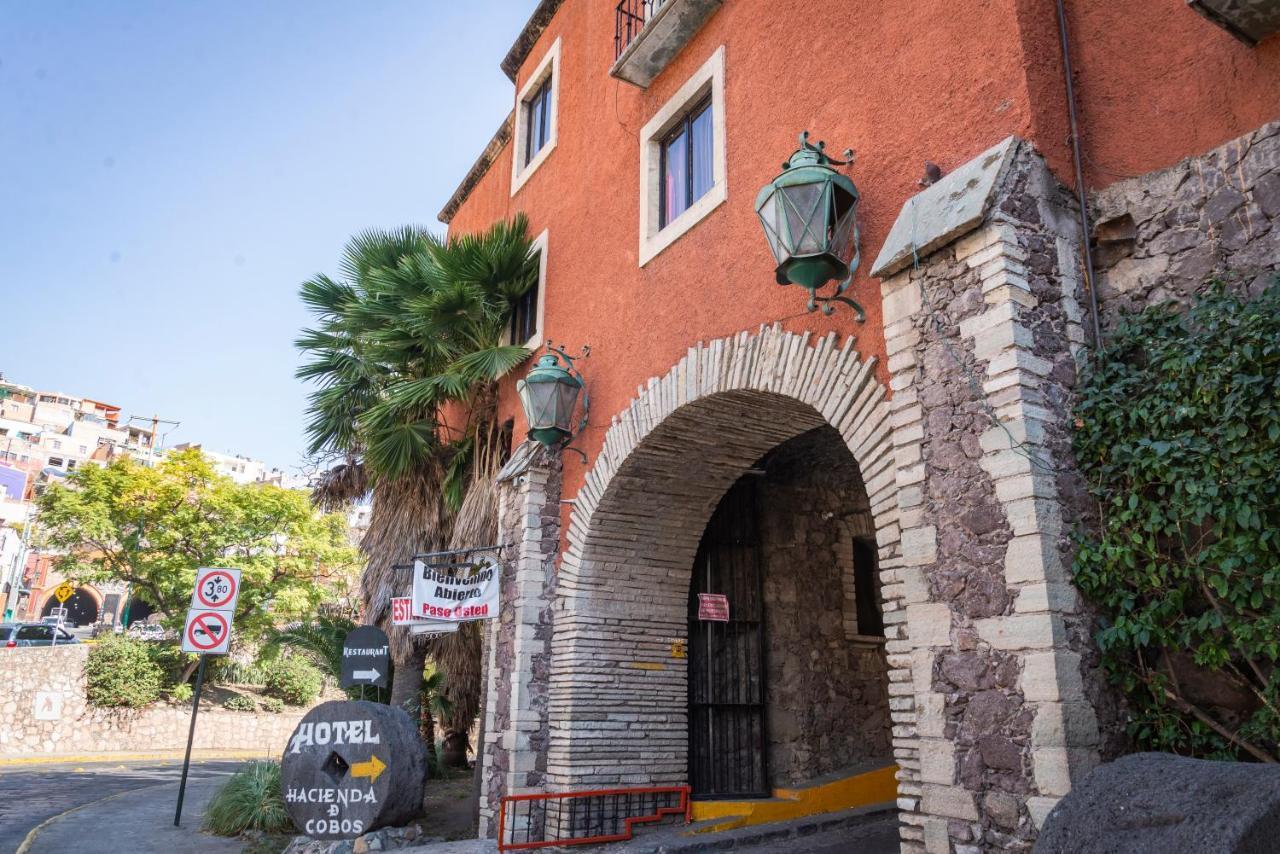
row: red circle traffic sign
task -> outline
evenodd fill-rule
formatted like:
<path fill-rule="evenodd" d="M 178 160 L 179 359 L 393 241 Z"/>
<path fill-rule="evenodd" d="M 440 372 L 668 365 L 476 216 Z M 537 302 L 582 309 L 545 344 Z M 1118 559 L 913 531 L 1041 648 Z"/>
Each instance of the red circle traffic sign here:
<path fill-rule="evenodd" d="M 229 632 L 228 620 L 219 612 L 206 612 L 198 615 L 191 620 L 187 627 L 186 633 L 187 639 L 191 645 L 201 650 L 213 649 L 222 643 Z M 219 623 L 216 637 L 210 626 L 206 624 L 207 619 Z M 201 630 L 204 639 L 198 639 L 196 632 L 197 627 Z"/>
<path fill-rule="evenodd" d="M 234 576 L 224 570 L 216 570 L 204 576 L 196 586 L 196 597 L 199 603 L 210 608 L 217 608 L 226 602 L 235 598 L 236 592 L 236 582 Z M 212 581 L 214 593 L 218 591 L 217 579 L 225 579 L 227 590 L 226 595 L 209 598 L 204 593 Z"/>

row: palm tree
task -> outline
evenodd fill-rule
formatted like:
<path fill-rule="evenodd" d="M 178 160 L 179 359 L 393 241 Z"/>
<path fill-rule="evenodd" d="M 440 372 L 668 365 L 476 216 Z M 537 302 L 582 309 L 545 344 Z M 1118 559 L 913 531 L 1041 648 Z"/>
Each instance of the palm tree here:
<path fill-rule="evenodd" d="M 486 493 L 503 451 L 494 408 L 496 381 L 528 356 L 526 349 L 502 343 L 511 304 L 536 281 L 537 270 L 523 215 L 483 233 L 442 241 L 419 228 L 364 232 L 351 239 L 343 254 L 340 280 L 321 275 L 303 284 L 300 297 L 317 318 L 316 328 L 304 330 L 295 345 L 309 357 L 297 375 L 319 385 L 309 398 L 310 453 L 342 459 L 322 477 L 314 493 L 317 503 L 332 509 L 372 493 L 371 525 L 360 546 L 368 561 L 362 579 L 366 622 L 382 625 L 391 638 L 395 670 L 391 703 L 401 706 L 417 697 L 428 652 L 447 674 L 453 714 L 445 727 L 468 729 L 479 706 L 479 648 L 474 627 L 430 644 L 389 625 L 391 597 L 408 591 L 408 575 L 394 567 L 407 565 L 415 553 L 442 549 L 462 536 L 487 538 L 464 545 L 484 545 L 496 537 L 496 511 Z M 462 402 L 466 420 L 446 439 L 440 408 L 450 402 Z M 464 524 L 454 525 L 461 509 Z"/>

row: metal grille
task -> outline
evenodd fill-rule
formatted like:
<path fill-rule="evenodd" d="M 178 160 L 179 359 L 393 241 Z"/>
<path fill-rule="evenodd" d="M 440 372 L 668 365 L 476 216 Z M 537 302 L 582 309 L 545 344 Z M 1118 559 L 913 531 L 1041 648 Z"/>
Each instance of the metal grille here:
<path fill-rule="evenodd" d="M 630 840 L 636 824 L 657 822 L 669 816 L 682 816 L 689 821 L 689 786 L 589 790 L 581 792 L 503 796 L 499 815 L 498 844 L 500 852 L 559 846 L 592 844 Z"/>
<path fill-rule="evenodd" d="M 705 532 L 697 555 L 690 592 L 689 643 L 690 781 L 694 798 L 766 797 L 770 794 L 766 768 L 764 614 L 755 479 L 750 475 L 738 481 L 722 499 Z M 729 623 L 698 619 L 698 593 L 724 594 L 729 598 Z"/>
<path fill-rule="evenodd" d="M 667 0 L 620 0 L 616 7 L 615 22 L 615 61 L 640 33 L 645 25 Z"/>

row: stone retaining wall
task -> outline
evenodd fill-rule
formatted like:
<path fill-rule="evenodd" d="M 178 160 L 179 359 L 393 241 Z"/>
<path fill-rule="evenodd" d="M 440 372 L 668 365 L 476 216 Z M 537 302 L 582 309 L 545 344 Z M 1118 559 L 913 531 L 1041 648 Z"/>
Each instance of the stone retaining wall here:
<path fill-rule="evenodd" d="M 185 748 L 190 716 L 190 704 L 158 704 L 142 709 L 97 709 L 86 701 L 84 668 L 90 646 L 78 644 L 60 648 L 27 648 L 0 650 L 0 759 L 35 755 L 119 751 L 159 751 Z M 279 753 L 305 709 L 277 714 L 237 712 L 202 708 L 193 744 L 194 749 L 261 750 L 265 753 Z"/>
<path fill-rule="evenodd" d="M 1280 127 L 1279 120 L 1199 156 L 1189 158 L 1169 168 L 1113 184 L 1092 197 L 1098 294 L 1104 327 L 1113 321 L 1118 311 L 1166 301 L 1186 302 L 1213 277 L 1229 277 L 1256 293 L 1280 271 Z"/>

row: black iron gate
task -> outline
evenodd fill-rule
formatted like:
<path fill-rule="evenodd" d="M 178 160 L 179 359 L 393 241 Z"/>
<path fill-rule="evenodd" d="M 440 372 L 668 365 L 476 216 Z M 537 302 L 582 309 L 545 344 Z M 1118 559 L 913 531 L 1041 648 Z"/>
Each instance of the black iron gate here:
<path fill-rule="evenodd" d="M 769 795 L 766 756 L 764 621 L 761 561 L 756 506 L 756 478 L 748 475 L 736 483 L 720 502 L 704 534 L 694 566 L 689 605 L 689 730 L 690 782 L 694 798 L 765 797 Z M 700 594 L 720 594 L 728 597 L 728 623 L 699 618 Z"/>

